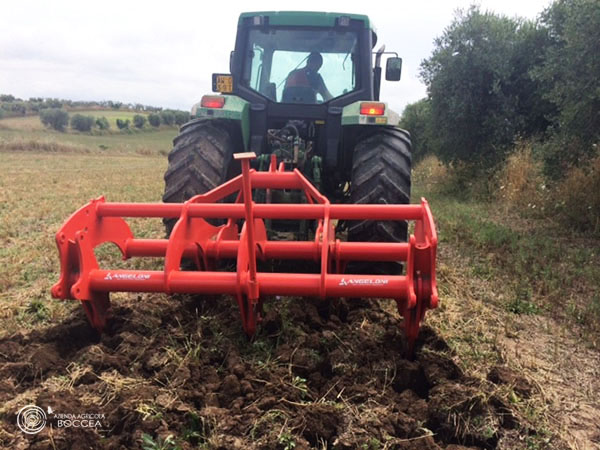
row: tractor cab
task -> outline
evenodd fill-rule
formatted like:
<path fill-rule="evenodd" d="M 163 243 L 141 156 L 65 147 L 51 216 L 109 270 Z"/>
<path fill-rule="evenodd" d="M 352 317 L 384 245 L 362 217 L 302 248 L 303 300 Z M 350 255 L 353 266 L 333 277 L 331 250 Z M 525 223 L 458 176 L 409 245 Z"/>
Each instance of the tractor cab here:
<path fill-rule="evenodd" d="M 292 155 L 295 138 L 300 140 L 300 165 L 307 160 L 303 155 L 317 158 L 310 166 L 308 176 L 316 182 L 312 172 L 324 170 L 333 176 L 327 177 L 328 191 L 334 190 L 351 176 L 352 151 L 361 132 L 359 125 L 386 125 L 397 121 L 397 115 L 378 102 L 381 77 L 380 63 L 385 47 L 373 53 L 377 38 L 368 16 L 353 14 L 293 12 L 254 12 L 240 14 L 235 48 L 230 57 L 230 74 L 213 74 L 213 91 L 221 93 L 224 99 L 208 96 L 192 110 L 192 114 L 197 117 L 241 119 L 241 143 L 245 149 L 264 156 L 265 166 L 270 154 L 277 150 L 284 161 L 289 159 L 283 153 Z M 400 78 L 401 59 L 395 54 L 387 60 L 386 79 L 394 81 Z M 233 117 L 231 112 L 241 110 L 240 114 Z"/>
<path fill-rule="evenodd" d="M 257 12 L 241 14 L 239 21 L 235 50 L 232 54 L 230 71 L 233 75 L 234 92 L 250 100 L 259 100 L 249 90 L 275 103 L 297 103 L 312 104 L 330 101 L 337 105 L 347 105 L 356 100 L 375 100 L 379 99 L 380 73 L 380 61 L 384 48 L 380 49 L 372 62 L 373 49 L 378 39 L 368 17 L 363 15 L 313 12 Z M 311 79 L 311 70 L 308 66 L 311 54 L 321 57 L 321 64 L 317 71 L 331 95 L 327 99 L 318 91 L 315 81 Z M 388 59 L 386 69 L 386 80 L 397 81 L 400 77 L 401 59 L 397 57 Z M 313 88 L 313 95 L 298 97 L 288 92 L 300 84 Z M 309 80 L 290 81 L 290 77 L 306 68 Z"/>

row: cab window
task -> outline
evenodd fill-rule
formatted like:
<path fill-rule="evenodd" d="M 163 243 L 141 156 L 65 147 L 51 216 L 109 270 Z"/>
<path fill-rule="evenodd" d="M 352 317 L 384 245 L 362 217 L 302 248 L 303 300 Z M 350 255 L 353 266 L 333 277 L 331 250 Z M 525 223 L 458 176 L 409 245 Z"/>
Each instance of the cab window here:
<path fill-rule="evenodd" d="M 355 63 L 358 59 L 358 45 L 356 33 L 351 31 L 303 29 L 271 29 L 253 29 L 249 31 L 248 50 L 244 68 L 244 82 L 248 87 L 277 102 L 316 103 L 327 101 L 324 97 L 324 93 L 336 98 L 358 88 Z M 319 53 L 322 64 L 315 72 L 308 69 L 309 55 Z"/>

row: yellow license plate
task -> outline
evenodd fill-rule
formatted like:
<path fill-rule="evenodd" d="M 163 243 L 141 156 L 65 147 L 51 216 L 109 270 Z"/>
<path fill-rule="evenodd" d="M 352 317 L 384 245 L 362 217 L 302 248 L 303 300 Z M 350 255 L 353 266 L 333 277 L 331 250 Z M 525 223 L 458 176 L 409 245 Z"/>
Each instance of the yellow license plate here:
<path fill-rule="evenodd" d="M 213 74 L 213 91 L 223 93 L 231 93 L 233 90 L 233 80 L 232 75 L 226 74 Z"/>

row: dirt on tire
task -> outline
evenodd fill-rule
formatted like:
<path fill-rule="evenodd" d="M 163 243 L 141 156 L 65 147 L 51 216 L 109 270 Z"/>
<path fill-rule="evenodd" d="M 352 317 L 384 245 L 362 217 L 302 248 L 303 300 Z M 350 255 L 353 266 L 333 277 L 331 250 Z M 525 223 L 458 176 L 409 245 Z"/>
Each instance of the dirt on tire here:
<path fill-rule="evenodd" d="M 454 363 L 452 352 L 430 327 L 422 327 L 413 358 L 404 358 L 406 350 L 399 315 L 390 313 L 387 303 L 347 300 L 325 301 L 290 298 L 268 301 L 259 336 L 249 341 L 241 330 L 237 306 L 229 297 L 206 297 L 126 296 L 115 304 L 108 330 L 100 337 L 90 328 L 80 307 L 65 322 L 27 333 L 16 334 L 0 341 L 0 436 L 1 448 L 68 449 L 109 448 L 132 448 L 305 449 L 309 448 L 362 449 L 420 449 L 513 448 L 510 443 L 536 433 L 516 416 L 503 398 L 495 393 L 499 383 L 520 381 L 518 375 L 497 369 L 488 381 L 470 378 Z M 25 434 L 17 427 L 16 412 L 28 403 L 47 411 L 47 426 L 36 435 Z M 68 427 L 57 420 L 68 415 L 91 414 L 100 419 L 93 427 Z"/>

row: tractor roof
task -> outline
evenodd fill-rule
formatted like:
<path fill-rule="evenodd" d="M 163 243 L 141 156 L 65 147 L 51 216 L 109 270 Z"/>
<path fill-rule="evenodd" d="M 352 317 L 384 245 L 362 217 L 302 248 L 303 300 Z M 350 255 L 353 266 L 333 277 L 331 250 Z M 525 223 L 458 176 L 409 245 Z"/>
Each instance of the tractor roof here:
<path fill-rule="evenodd" d="M 242 13 L 239 18 L 239 24 L 241 25 L 244 19 L 257 16 L 269 17 L 269 25 L 288 26 L 314 26 L 331 27 L 335 26 L 338 18 L 345 17 L 363 22 L 366 28 L 370 28 L 375 31 L 373 26 L 369 20 L 368 16 L 359 14 L 338 13 L 328 12 L 290 11 L 263 11 L 261 12 L 252 12 Z"/>

